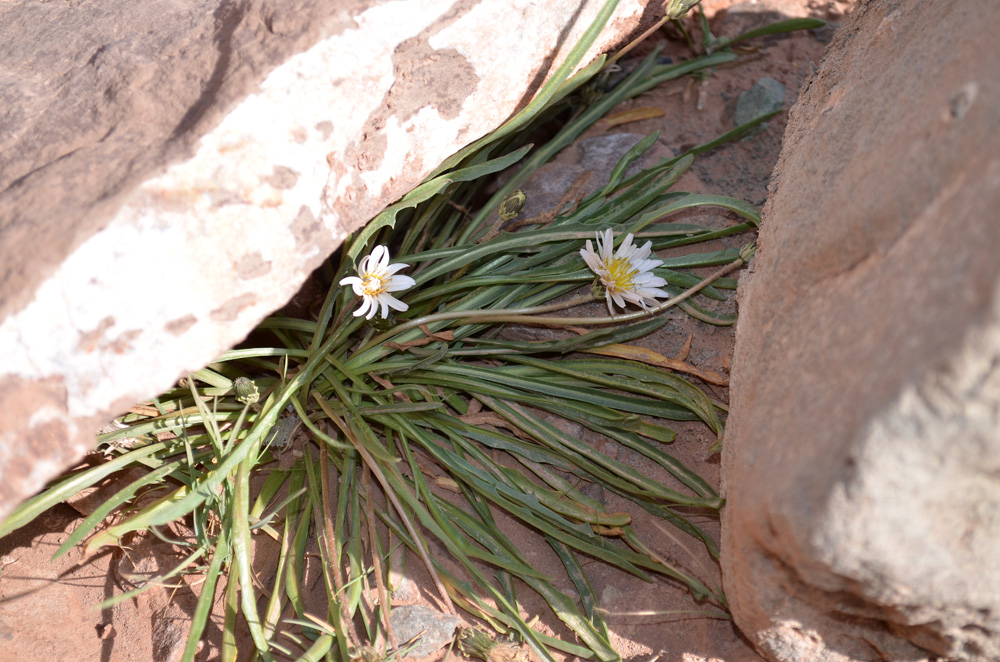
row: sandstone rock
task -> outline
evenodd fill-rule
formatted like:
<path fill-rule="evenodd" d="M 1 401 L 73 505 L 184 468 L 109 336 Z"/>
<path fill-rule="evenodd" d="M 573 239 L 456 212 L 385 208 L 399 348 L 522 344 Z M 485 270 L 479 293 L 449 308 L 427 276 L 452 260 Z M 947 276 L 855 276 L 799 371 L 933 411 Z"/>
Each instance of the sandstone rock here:
<path fill-rule="evenodd" d="M 770 660 L 825 662 L 855 660 L 1000 660 L 1000 312 L 1000 222 L 1000 49 L 991 46 L 1000 25 L 1000 13 L 990 0 L 873 1 L 862 4 L 845 20 L 816 76 L 793 109 L 765 213 L 758 255 L 740 290 L 741 311 L 732 374 L 732 406 L 724 448 L 723 572 L 735 623 Z"/>
<path fill-rule="evenodd" d="M 455 631 L 462 623 L 457 617 L 445 614 L 422 605 L 406 605 L 391 609 L 390 620 L 394 634 L 401 644 L 413 640 L 413 645 L 405 656 L 409 658 L 425 658 L 449 644 L 453 639 Z"/>
<path fill-rule="evenodd" d="M 212 0 L 61 3 L 16 0 L 0 5 L 0 350 L 0 517 L 92 446 L 95 426 L 138 399 L 149 397 L 242 339 L 260 319 L 283 304 L 344 237 L 420 181 L 448 155 L 495 128 L 526 102 L 593 20 L 603 2 L 562 0 L 543 3 L 476 0 L 321 2 L 314 0 Z M 645 1 L 623 0 L 587 58 L 618 43 L 637 26 Z"/>

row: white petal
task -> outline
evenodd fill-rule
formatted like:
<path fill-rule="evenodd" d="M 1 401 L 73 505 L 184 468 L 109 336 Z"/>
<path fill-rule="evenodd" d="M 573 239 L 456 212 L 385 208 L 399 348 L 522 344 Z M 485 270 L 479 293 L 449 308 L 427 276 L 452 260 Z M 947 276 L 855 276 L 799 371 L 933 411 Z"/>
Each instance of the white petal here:
<path fill-rule="evenodd" d="M 587 240 L 587 244 L 585 249 L 581 249 L 581 255 L 589 269 L 599 274 L 602 268 L 602 264 L 598 256 L 594 253 L 592 244 L 590 240 Z"/>
<path fill-rule="evenodd" d="M 386 304 L 393 309 L 401 312 L 408 310 L 408 305 L 405 303 L 388 294 L 383 294 L 379 297 L 384 306 Z"/>
<path fill-rule="evenodd" d="M 361 305 L 353 314 L 353 316 L 358 317 L 364 315 L 371 305 L 373 301 L 371 297 L 365 297 Z"/>
<path fill-rule="evenodd" d="M 637 286 L 642 285 L 648 285 L 654 287 L 659 287 L 666 284 L 666 280 L 662 277 L 658 276 L 651 272 L 648 271 L 639 273 L 634 280 Z"/>
<path fill-rule="evenodd" d="M 608 228 L 604 234 L 604 239 L 603 244 L 599 238 L 598 243 L 602 261 L 606 263 L 610 261 L 613 257 L 613 248 L 614 242 L 611 228 Z"/>
<path fill-rule="evenodd" d="M 382 245 L 377 245 L 373 250 L 371 254 L 372 262 L 372 270 L 384 270 L 388 264 L 389 258 L 389 253 L 387 248 Z"/>
<path fill-rule="evenodd" d="M 647 309 L 644 299 L 633 292 L 623 293 L 623 296 L 628 302 L 638 306 L 644 309 Z"/>
<path fill-rule="evenodd" d="M 653 276 L 647 280 L 643 281 L 642 286 L 652 288 L 660 288 L 667 285 L 667 281 L 662 278 L 657 276 Z"/>
<path fill-rule="evenodd" d="M 629 233 L 620 245 L 617 254 L 620 257 L 629 257 L 632 252 L 633 252 L 634 248 L 632 244 L 633 240 L 633 235 Z"/>
<path fill-rule="evenodd" d="M 666 299 L 670 299 L 670 294 L 662 289 L 656 288 L 643 288 L 637 289 L 637 293 L 641 296 L 648 299 L 655 299 L 659 298 Z"/>
<path fill-rule="evenodd" d="M 395 263 L 388 266 L 385 270 L 385 275 L 390 275 L 394 274 L 401 269 L 409 267 L 409 264 L 401 263 Z"/>
<path fill-rule="evenodd" d="M 396 274 L 384 286 L 384 292 L 394 292 L 407 289 L 416 285 L 415 280 L 408 276 Z"/>
<path fill-rule="evenodd" d="M 641 260 L 635 260 L 635 266 L 639 271 L 644 272 L 648 272 L 662 264 L 662 260 L 650 260 L 645 259 Z"/>
<path fill-rule="evenodd" d="M 356 283 L 360 283 L 363 281 L 359 277 L 355 276 L 350 276 L 342 279 L 339 283 L 340 286 L 352 285 Z"/>

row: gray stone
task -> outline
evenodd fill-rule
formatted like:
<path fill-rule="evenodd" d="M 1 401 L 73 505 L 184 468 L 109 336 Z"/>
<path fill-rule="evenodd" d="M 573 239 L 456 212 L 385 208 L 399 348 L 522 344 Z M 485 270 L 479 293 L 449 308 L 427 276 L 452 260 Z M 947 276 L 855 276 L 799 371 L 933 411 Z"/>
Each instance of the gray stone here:
<path fill-rule="evenodd" d="M 633 133 L 608 133 L 595 136 L 580 142 L 577 148 L 580 154 L 579 166 L 588 171 L 593 171 L 595 175 L 595 188 L 606 184 L 612 170 L 625 153 L 646 136 Z M 635 174 L 641 167 L 640 163 L 633 163 L 628 168 L 627 175 Z M 603 173 L 600 177 L 595 173 Z"/>
<path fill-rule="evenodd" d="M 325 2 L 314 0 L 217 0 L 57 3 L 15 0 L 0 4 L 0 351 L 0 517 L 92 447 L 95 428 L 136 401 L 148 398 L 241 340 L 262 318 L 285 303 L 315 267 L 352 231 L 421 181 L 449 155 L 497 127 L 523 105 L 591 23 L 603 2 L 472 0 Z M 638 24 L 645 0 L 623 0 L 586 60 L 620 42 Z"/>
<path fill-rule="evenodd" d="M 785 87 L 777 81 L 768 77 L 762 77 L 748 90 L 739 95 L 734 116 L 734 126 L 742 125 L 759 117 L 781 109 L 784 103 Z"/>
<path fill-rule="evenodd" d="M 578 196 L 586 195 L 605 186 L 612 170 L 625 153 L 646 136 L 633 133 L 606 133 L 582 140 L 554 161 L 543 166 L 522 184 L 522 188 L 527 198 L 518 220 L 527 219 L 554 212 L 570 190 Z M 626 169 L 626 176 L 630 176 L 661 158 L 674 156 L 663 144 L 657 141 L 635 162 Z"/>
<path fill-rule="evenodd" d="M 1000 660 L 1000 350 L 1000 222 L 1000 49 L 981 49 L 1000 29 L 1000 16 L 991 0 L 873 1 L 861 4 L 844 22 L 820 68 L 793 109 L 764 215 L 759 251 L 740 289 L 740 318 L 732 372 L 731 409 L 723 453 L 724 496 L 722 563 L 725 588 L 736 624 L 766 658 L 786 662 L 845 662 L 851 660 Z"/>
<path fill-rule="evenodd" d="M 424 658 L 434 653 L 450 643 L 453 639 L 456 629 L 463 623 L 456 617 L 447 615 L 422 605 L 408 605 L 391 609 L 390 621 L 396 641 L 401 645 L 412 639 L 417 638 L 416 643 L 405 656 L 411 658 Z"/>

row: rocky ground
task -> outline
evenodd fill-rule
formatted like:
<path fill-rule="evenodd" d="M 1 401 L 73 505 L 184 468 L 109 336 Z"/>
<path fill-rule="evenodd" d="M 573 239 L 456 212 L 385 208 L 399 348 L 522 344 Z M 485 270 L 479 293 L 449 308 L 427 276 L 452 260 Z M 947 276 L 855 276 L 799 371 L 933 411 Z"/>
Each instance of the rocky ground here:
<path fill-rule="evenodd" d="M 49 511 L 32 524 L 0 541 L 0 658 L 7 660 L 76 660 L 82 662 L 167 661 L 179 659 L 198 584 L 189 578 L 174 589 L 158 589 L 100 612 L 94 605 L 175 563 L 176 555 L 169 544 L 153 538 L 135 539 L 127 548 L 85 559 L 77 549 L 51 563 L 50 556 L 81 518 L 77 509 L 65 504 Z M 672 155 L 732 128 L 742 96 L 757 84 L 787 112 L 805 81 L 822 57 L 833 27 L 815 31 L 755 40 L 745 45 L 750 55 L 735 66 L 721 68 L 700 82 L 687 79 L 669 83 L 623 105 L 620 111 L 647 108 L 662 111 L 660 116 L 624 124 L 599 123 L 526 186 L 529 203 L 542 211 L 561 195 L 558 182 L 572 182 L 580 172 L 590 171 L 595 182 L 610 171 L 619 155 L 640 137 L 657 130 L 661 133 L 652 155 Z M 662 578 L 648 584 L 594 562 L 586 570 L 607 616 L 617 649 L 625 659 L 747 662 L 760 659 L 728 621 L 684 612 L 705 610 L 682 587 Z M 785 121 L 783 112 L 758 134 L 698 158 L 676 189 L 740 197 L 760 207 L 766 199 L 769 177 L 780 150 Z M 675 310 L 663 330 L 640 343 L 670 357 L 681 357 L 698 369 L 727 375 L 733 347 L 733 328 L 710 326 Z M 852 3 L 809 0 L 772 0 L 738 3 L 705 0 L 715 35 L 732 35 L 785 17 L 814 16 L 836 23 Z M 719 568 L 698 546 L 673 537 L 641 511 L 635 513 L 634 529 L 653 550 L 710 583 L 719 584 Z M 703 425 L 672 424 L 679 434 L 670 452 L 718 488 L 720 455 L 709 450 L 716 439 Z M 508 534 L 542 571 L 559 577 L 560 562 L 530 531 L 511 525 Z M 673 29 L 654 34 L 650 42 L 665 42 L 665 53 L 679 62 L 692 54 Z M 558 622 L 524 591 L 524 607 L 544 627 L 560 634 Z M 735 221 L 722 211 L 700 211 L 684 220 L 722 226 Z M 203 659 L 213 659 L 219 628 L 209 626 Z M 640 457 L 622 450 L 619 458 L 655 475 Z M 702 384 L 713 398 L 728 401 L 724 384 Z M 617 503 L 615 495 L 595 494 L 612 510 L 636 510 Z M 421 577 L 416 573 L 414 602 L 429 604 L 420 591 Z M 738 235 L 722 245 L 742 245 L 753 238 Z M 718 522 L 699 523 L 718 539 Z M 568 591 L 571 585 L 568 579 L 557 586 Z"/>

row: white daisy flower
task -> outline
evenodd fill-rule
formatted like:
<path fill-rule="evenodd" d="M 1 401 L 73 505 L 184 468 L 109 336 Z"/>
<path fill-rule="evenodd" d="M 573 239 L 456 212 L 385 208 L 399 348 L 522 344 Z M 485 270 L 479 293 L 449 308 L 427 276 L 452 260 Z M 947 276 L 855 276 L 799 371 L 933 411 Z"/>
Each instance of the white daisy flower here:
<path fill-rule="evenodd" d="M 372 319 L 381 306 L 381 318 L 388 318 L 390 307 L 400 312 L 408 310 L 408 305 L 393 297 L 390 293 L 407 289 L 415 285 L 414 279 L 396 272 L 410 265 L 400 263 L 389 265 L 389 251 L 384 245 L 377 245 L 369 255 L 362 259 L 358 267 L 358 276 L 345 277 L 340 282 L 340 286 L 351 285 L 355 294 L 363 298 L 363 303 L 353 314 L 356 318 L 366 314 L 366 319 Z"/>
<path fill-rule="evenodd" d="M 602 234 L 596 233 L 597 249 L 595 253 L 591 240 L 587 240 L 586 245 L 580 252 L 588 267 L 597 275 L 605 289 L 608 309 L 614 315 L 613 303 L 624 309 L 627 301 L 638 305 L 645 309 L 656 304 L 656 298 L 669 298 L 669 293 L 660 288 L 668 283 L 663 278 L 653 274 L 652 269 L 663 263 L 659 259 L 648 259 L 652 251 L 649 240 L 641 248 L 634 245 L 631 232 L 626 237 L 613 255 L 613 235 L 610 227 Z"/>

